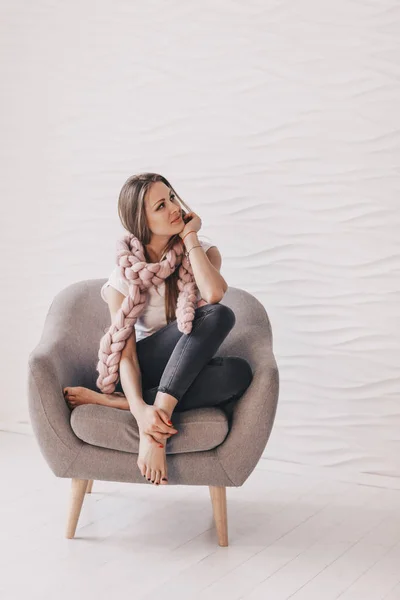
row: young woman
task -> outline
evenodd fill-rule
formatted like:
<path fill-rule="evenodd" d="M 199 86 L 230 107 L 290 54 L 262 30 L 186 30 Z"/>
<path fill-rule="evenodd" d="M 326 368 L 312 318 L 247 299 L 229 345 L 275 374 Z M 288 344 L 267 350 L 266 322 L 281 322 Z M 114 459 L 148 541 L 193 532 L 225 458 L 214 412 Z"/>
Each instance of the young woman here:
<path fill-rule="evenodd" d="M 177 432 L 170 420 L 173 412 L 208 406 L 214 406 L 241 396 L 251 383 L 252 371 L 247 361 L 239 357 L 217 357 L 215 353 L 235 324 L 235 316 L 232 309 L 220 303 L 228 286 L 220 273 L 221 257 L 219 250 L 199 238 L 198 233 L 201 227 L 201 220 L 178 195 L 167 179 L 157 173 L 142 173 L 128 178 L 121 190 L 118 203 L 118 214 L 124 228 L 142 242 L 147 263 L 159 263 L 178 240 L 190 255 L 190 262 L 199 292 L 191 332 L 187 335 L 178 331 L 175 313 L 179 291 L 177 287 L 178 268 L 157 288 L 148 288 L 148 304 L 138 318 L 132 332 L 121 354 L 119 369 L 120 380 L 113 394 L 104 394 L 82 387 L 68 387 L 63 390 L 70 409 L 85 403 L 95 403 L 130 411 L 136 419 L 140 436 L 140 443 L 137 464 L 143 476 L 156 485 L 168 483 L 165 442 Z M 127 282 L 119 276 L 117 266 L 101 290 L 102 297 L 108 304 L 112 322 L 129 292 Z M 186 214 L 181 205 L 188 209 Z"/>

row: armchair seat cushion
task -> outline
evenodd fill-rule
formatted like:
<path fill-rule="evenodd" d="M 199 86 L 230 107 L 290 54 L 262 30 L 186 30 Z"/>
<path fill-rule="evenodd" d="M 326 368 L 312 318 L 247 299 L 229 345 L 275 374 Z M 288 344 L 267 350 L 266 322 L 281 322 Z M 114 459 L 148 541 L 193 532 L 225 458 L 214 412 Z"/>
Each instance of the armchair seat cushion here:
<path fill-rule="evenodd" d="M 130 411 L 111 407 L 93 404 L 84 404 L 76 407 L 72 412 L 70 420 L 72 429 L 77 437 L 87 443 L 95 446 L 137 454 L 139 450 L 140 437 L 136 420 Z M 228 418 L 224 411 L 217 407 L 207 407 L 173 413 L 173 424 L 179 433 L 173 435 L 166 441 L 166 454 L 175 454 L 210 450 L 221 444 L 225 439 L 229 430 Z"/>

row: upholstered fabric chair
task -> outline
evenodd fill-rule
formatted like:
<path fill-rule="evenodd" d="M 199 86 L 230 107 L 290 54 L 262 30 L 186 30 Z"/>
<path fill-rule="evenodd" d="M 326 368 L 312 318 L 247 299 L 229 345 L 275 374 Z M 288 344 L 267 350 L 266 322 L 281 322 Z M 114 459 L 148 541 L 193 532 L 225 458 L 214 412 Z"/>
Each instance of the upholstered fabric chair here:
<path fill-rule="evenodd" d="M 93 480 L 140 483 L 150 485 L 142 476 L 136 463 L 139 444 L 139 435 L 136 421 L 130 411 L 96 405 L 82 405 L 70 410 L 62 394 L 65 386 L 83 386 L 99 391 L 95 383 L 98 374 L 96 370 L 99 342 L 110 323 L 109 309 L 100 296 L 100 288 L 106 279 L 92 279 L 71 284 L 57 294 L 48 311 L 40 341 L 29 356 L 27 389 L 31 422 L 42 455 L 55 476 L 72 479 L 70 508 L 67 523 L 66 538 L 74 537 L 85 494 L 91 492 Z M 279 374 L 273 351 L 272 331 L 267 314 L 262 304 L 246 291 L 230 286 L 220 302 L 234 309 L 236 323 L 215 355 L 245 357 L 254 372 L 252 382 L 242 396 L 219 407 L 195 409 L 174 414 L 174 424 L 180 433 L 170 438 L 167 443 L 168 485 L 190 485 L 209 486 L 219 546 L 228 546 L 226 494 L 226 487 L 241 486 L 253 471 L 267 444 L 275 417 L 279 391 Z"/>

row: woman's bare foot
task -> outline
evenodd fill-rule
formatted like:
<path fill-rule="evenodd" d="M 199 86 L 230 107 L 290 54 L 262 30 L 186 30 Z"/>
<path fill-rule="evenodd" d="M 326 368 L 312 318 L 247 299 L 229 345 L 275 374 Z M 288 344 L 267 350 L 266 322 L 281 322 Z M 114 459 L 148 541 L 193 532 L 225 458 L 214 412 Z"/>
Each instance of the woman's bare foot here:
<path fill-rule="evenodd" d="M 137 463 L 142 475 L 149 479 L 155 484 L 166 484 L 168 480 L 167 473 L 166 451 L 165 449 L 167 440 L 170 436 L 163 442 L 163 449 L 152 443 L 149 435 L 143 433 L 140 427 L 140 417 L 138 423 L 140 438 L 139 454 Z M 166 393 L 158 391 L 153 405 L 161 409 L 170 420 L 172 412 L 177 402 L 176 398 Z M 174 434 L 178 432 L 175 430 Z"/>
<path fill-rule="evenodd" d="M 83 387 L 78 386 L 76 387 L 67 387 L 63 390 L 65 399 L 70 407 L 74 408 L 79 405 L 86 404 L 98 404 L 126 410 L 130 409 L 129 404 L 126 398 L 123 394 L 116 392 L 113 394 L 105 394 Z"/>
<path fill-rule="evenodd" d="M 167 477 L 167 463 L 166 459 L 165 442 L 162 448 L 152 442 L 149 434 L 145 434 L 139 429 L 140 436 L 139 453 L 137 463 L 140 471 L 144 477 L 156 485 L 166 485 L 168 480 Z"/>

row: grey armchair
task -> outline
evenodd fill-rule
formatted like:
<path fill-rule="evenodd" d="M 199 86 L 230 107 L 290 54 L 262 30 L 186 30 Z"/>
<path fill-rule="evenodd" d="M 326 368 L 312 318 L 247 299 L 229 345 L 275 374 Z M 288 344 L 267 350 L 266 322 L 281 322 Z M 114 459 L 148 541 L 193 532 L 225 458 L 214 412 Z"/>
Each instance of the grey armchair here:
<path fill-rule="evenodd" d="M 78 406 L 71 412 L 63 396 L 63 388 L 67 386 L 82 386 L 97 390 L 97 355 L 100 339 L 110 324 L 109 309 L 100 296 L 100 288 L 106 279 L 93 279 L 72 284 L 57 294 L 48 311 L 40 341 L 29 356 L 27 384 L 29 411 L 34 434 L 44 459 L 57 477 L 71 478 L 71 499 L 65 537 L 74 537 L 85 493 L 91 493 L 93 480 L 146 483 L 136 463 L 139 444 L 139 434 L 135 418 L 129 411 L 92 404 Z M 236 318 L 235 325 L 216 354 L 241 356 L 250 363 L 254 378 L 242 396 L 220 407 L 204 408 L 174 413 L 174 423 L 180 433 L 170 438 L 167 443 L 168 485 L 209 485 L 219 546 L 228 546 L 226 487 L 241 486 L 253 471 L 267 444 L 276 414 L 279 391 L 279 374 L 273 351 L 272 331 L 266 311 L 259 301 L 242 289 L 229 287 L 221 303 L 233 308 Z"/>

